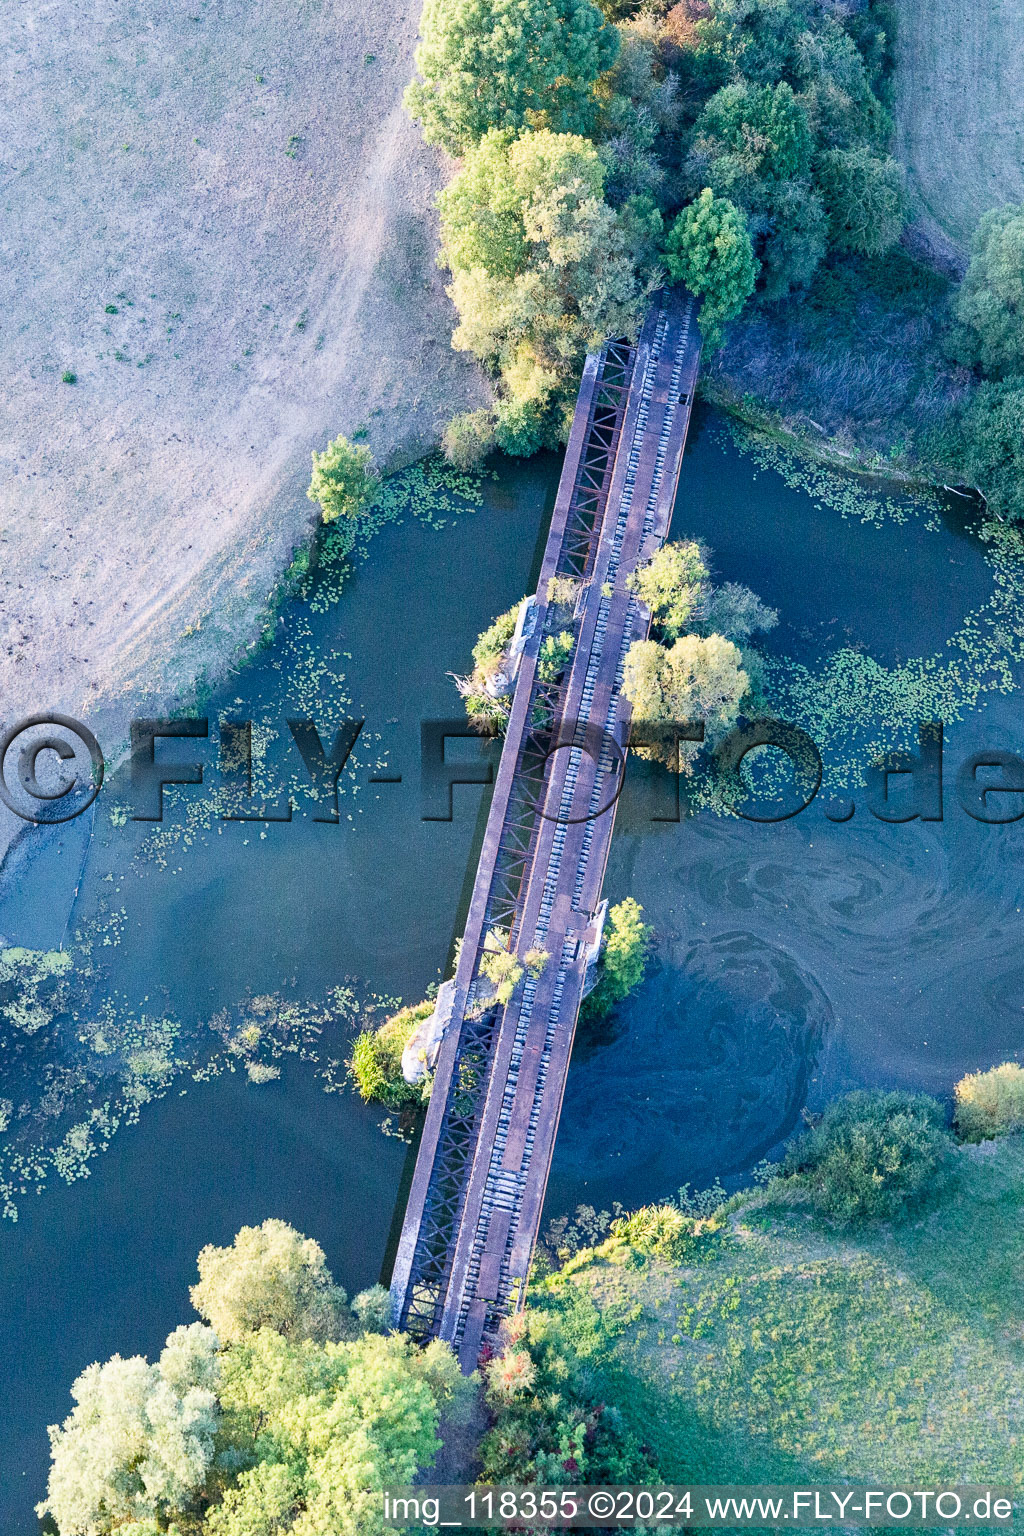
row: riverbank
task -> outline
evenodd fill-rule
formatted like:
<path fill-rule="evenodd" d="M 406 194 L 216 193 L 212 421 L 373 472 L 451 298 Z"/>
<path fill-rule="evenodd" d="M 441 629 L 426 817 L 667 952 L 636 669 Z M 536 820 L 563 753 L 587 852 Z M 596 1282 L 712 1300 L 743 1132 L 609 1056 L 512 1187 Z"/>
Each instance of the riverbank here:
<path fill-rule="evenodd" d="M 614 1404 L 655 1457 L 662 1481 L 698 1484 L 817 1483 L 838 1481 L 928 1488 L 973 1482 L 1017 1486 L 1020 1481 L 1018 1442 L 1024 1423 L 1024 1373 L 1020 1357 L 1020 1304 L 1013 1278 L 1022 1258 L 1021 1212 L 1024 1201 L 1024 1140 L 1014 1136 L 954 1150 L 945 1188 L 921 1210 L 843 1233 L 828 1225 L 796 1190 L 748 1191 L 727 1202 L 725 1225 L 693 1241 L 674 1263 L 645 1244 L 610 1241 L 572 1259 L 530 1295 L 538 1338 L 559 1330 L 582 1355 L 595 1399 Z"/>

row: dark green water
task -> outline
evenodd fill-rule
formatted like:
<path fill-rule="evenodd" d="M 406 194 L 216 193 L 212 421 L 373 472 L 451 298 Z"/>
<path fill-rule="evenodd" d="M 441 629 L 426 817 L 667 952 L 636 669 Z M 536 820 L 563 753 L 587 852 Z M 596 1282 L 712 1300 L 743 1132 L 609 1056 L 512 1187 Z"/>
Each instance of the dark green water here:
<path fill-rule="evenodd" d="M 1014 1055 L 1021 1046 L 1020 826 L 980 827 L 954 808 L 941 825 L 885 826 L 862 813 L 834 826 L 816 805 L 794 821 L 765 828 L 703 812 L 676 825 L 653 825 L 639 783 L 624 794 L 605 893 L 637 895 L 659 935 L 651 978 L 601 1042 L 582 1041 L 572 1067 L 548 1198 L 552 1215 L 581 1201 L 634 1203 L 748 1168 L 791 1130 L 803 1105 L 860 1082 L 915 1084 L 943 1093 L 963 1070 Z M 559 467 L 553 457 L 505 469 L 477 510 L 438 530 L 411 519 L 378 532 L 336 605 L 319 614 L 286 612 L 280 640 L 208 704 L 210 718 L 314 713 L 326 739 L 332 708 L 368 721 L 335 827 L 298 817 L 289 825 L 209 824 L 165 845 L 162 864 L 139 856 L 148 830 L 112 824 L 104 805 L 128 797 L 116 780 L 102 792 L 91 846 L 89 819 L 23 840 L 0 877 L 0 936 L 44 949 L 93 921 L 116 945 L 97 944 L 104 990 L 123 1007 L 162 1009 L 189 1030 L 249 994 L 317 1000 L 338 983 L 416 1001 L 445 964 L 465 896 L 483 791 L 460 787 L 452 823 L 420 820 L 419 721 L 459 712 L 447 670 L 464 670 L 477 632 L 533 585 Z M 8 1536 L 31 1532 L 47 1466 L 45 1425 L 66 1415 L 70 1380 L 94 1358 L 157 1350 L 170 1328 L 189 1317 L 187 1291 L 202 1244 L 228 1241 L 240 1224 L 280 1215 L 320 1241 L 338 1278 L 352 1291 L 376 1280 L 384 1263 L 406 1151 L 350 1093 L 325 1094 L 310 1064 L 286 1055 L 280 1081 L 254 1087 L 239 1073 L 171 1092 L 117 1134 L 83 1181 L 21 1198 L 19 1223 L 0 1226 L 0 1381 L 5 1385 L 0 1453 L 0 1529 Z M 935 652 L 992 590 L 992 572 L 977 541 L 950 513 L 935 523 L 846 520 L 739 452 L 710 415 L 699 416 L 687 454 L 673 532 L 708 540 L 721 578 L 745 581 L 781 612 L 767 649 L 811 664 L 841 644 L 857 644 L 885 663 Z M 948 731 L 953 761 L 974 747 L 1020 744 L 1019 695 L 998 696 Z M 373 764 L 383 752 L 402 784 L 370 786 Z M 214 756 L 205 742 L 161 747 L 165 757 Z M 345 678 L 310 686 L 310 656 Z M 320 1052 L 343 1056 L 349 1035 L 341 1029 Z M 69 905 L 88 844 L 84 882 L 68 926 Z M 301 648 L 286 641 L 299 617 L 308 630 Z M 167 820 L 183 827 L 187 789 Z"/>

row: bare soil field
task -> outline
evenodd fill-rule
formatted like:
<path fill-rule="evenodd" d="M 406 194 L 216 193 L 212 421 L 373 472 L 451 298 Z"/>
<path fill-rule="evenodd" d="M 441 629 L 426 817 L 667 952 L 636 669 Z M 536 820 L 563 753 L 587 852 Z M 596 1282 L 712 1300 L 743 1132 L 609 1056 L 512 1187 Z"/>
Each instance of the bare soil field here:
<path fill-rule="evenodd" d="M 941 256 L 945 243 L 966 248 L 980 215 L 993 206 L 1024 200 L 1024 0 L 896 0 L 896 90 L 897 152 L 909 167 L 923 225 Z"/>
<path fill-rule="evenodd" d="M 305 496 L 312 448 L 364 426 L 379 463 L 398 466 L 435 445 L 449 415 L 486 398 L 476 368 L 450 349 L 451 313 L 436 266 L 433 198 L 444 172 L 400 108 L 417 32 L 418 0 L 393 7 L 339 0 L 29 0 L 7 11 L 3 23 L 0 261 L 0 701 L 4 722 L 44 709 L 62 709 L 92 724 L 105 748 L 116 746 L 131 711 L 167 701 L 203 676 L 213 679 L 257 633 L 262 606 L 316 512 Z M 9 841 L 12 819 L 0 825 L 0 849 Z"/>

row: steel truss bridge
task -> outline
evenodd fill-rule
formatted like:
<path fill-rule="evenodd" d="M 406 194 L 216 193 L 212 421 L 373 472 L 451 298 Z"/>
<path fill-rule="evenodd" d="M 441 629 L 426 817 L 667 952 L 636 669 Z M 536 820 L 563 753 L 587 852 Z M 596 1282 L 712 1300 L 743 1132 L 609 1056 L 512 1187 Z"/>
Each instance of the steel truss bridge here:
<path fill-rule="evenodd" d="M 586 361 L 548 536 L 536 600 L 520 630 L 520 654 L 509 718 L 454 982 L 447 986 L 445 1027 L 393 1272 L 392 1295 L 396 1322 L 417 1338 L 439 1337 L 452 1343 L 465 1369 L 473 1369 L 484 1346 L 496 1344 L 502 1319 L 521 1305 L 537 1236 L 581 999 L 600 944 L 601 894 L 630 724 L 630 704 L 621 691 L 626 652 L 648 633 L 650 615 L 626 585 L 628 576 L 659 547 L 668 532 L 698 373 L 700 345 L 694 300 L 676 293 L 651 308 L 636 345 L 617 340 Z M 544 682 L 538 656 L 545 636 L 564 630 L 565 606 L 547 600 L 555 576 L 576 583 L 572 661 L 555 682 Z M 527 969 L 507 1004 L 496 1003 L 480 962 L 497 941 L 520 959 L 534 949 L 550 956 L 537 975 Z"/>

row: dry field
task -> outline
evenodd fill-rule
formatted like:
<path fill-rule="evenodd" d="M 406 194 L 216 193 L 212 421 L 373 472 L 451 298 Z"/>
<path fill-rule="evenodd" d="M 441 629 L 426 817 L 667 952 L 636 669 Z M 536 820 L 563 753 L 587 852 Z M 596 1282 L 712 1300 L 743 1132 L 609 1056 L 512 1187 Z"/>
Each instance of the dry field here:
<path fill-rule="evenodd" d="M 335 433 L 364 427 L 381 463 L 404 462 L 436 443 L 446 418 L 484 395 L 476 370 L 449 348 L 451 315 L 435 260 L 433 196 L 444 172 L 399 107 L 416 37 L 419 0 L 399 0 L 398 8 L 352 0 L 27 0 L 7 8 L 3 23 L 0 261 L 0 550 L 0 719 L 57 707 L 99 725 L 102 744 L 113 744 L 139 702 L 167 700 L 202 675 L 213 677 L 256 633 L 259 611 L 314 513 L 305 495 L 311 449 Z"/>
<path fill-rule="evenodd" d="M 897 0 L 897 144 L 899 156 L 909 165 L 923 220 L 941 246 L 943 236 L 960 248 L 966 247 L 981 213 L 1008 201 L 1024 201 L 1024 0 Z"/>

